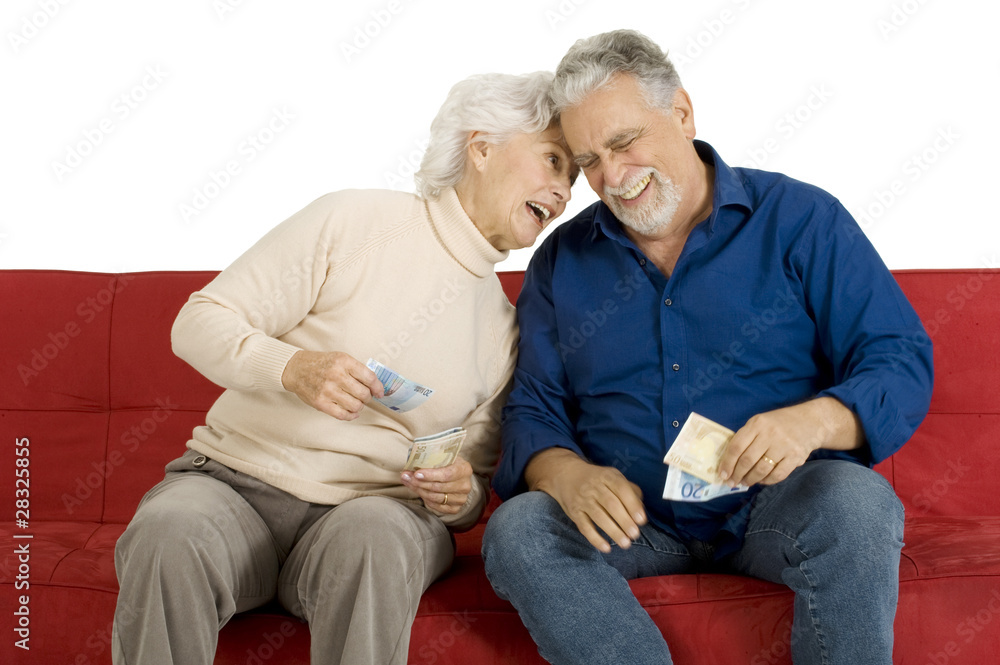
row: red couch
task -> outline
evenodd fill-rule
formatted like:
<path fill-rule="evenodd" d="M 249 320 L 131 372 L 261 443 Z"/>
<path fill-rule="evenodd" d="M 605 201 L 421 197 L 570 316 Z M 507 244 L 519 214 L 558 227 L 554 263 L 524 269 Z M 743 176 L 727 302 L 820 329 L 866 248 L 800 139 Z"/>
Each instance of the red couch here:
<path fill-rule="evenodd" d="M 107 663 L 117 586 L 113 562 L 113 547 L 144 492 L 162 477 L 164 463 L 178 455 L 220 390 L 170 353 L 169 328 L 186 296 L 213 278 L 210 272 L 168 272 L 117 274 L 0 270 L 0 310 L 4 315 L 0 367 L 3 389 L 0 401 L 2 511 L 0 515 L 0 662 L 71 665 Z M 877 468 L 893 485 L 908 510 L 896 631 L 896 664 L 1000 664 L 1000 493 L 994 489 L 1000 467 L 1000 270 L 897 271 L 896 277 L 925 322 L 934 344 L 936 383 L 929 417 L 901 452 Z M 631 587 L 666 635 L 678 664 L 787 664 L 792 595 L 785 588 L 753 579 L 721 575 L 695 575 L 637 579 Z M 440 664 L 540 663 L 534 645 L 513 609 L 494 595 L 485 577 L 479 555 L 483 524 L 457 537 L 458 555 L 453 570 L 425 593 L 412 631 L 411 663 Z M 308 663 L 309 628 L 274 606 L 234 618 L 221 632 L 217 664 Z M 512 300 L 520 286 L 521 273 L 501 275 Z"/>

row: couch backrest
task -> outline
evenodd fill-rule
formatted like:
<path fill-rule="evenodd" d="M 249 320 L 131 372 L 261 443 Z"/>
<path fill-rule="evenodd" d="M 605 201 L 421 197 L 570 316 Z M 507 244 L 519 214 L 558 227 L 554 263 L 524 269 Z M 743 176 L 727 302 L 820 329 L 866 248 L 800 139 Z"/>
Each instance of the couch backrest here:
<path fill-rule="evenodd" d="M 171 353 L 169 333 L 173 319 L 188 295 L 213 279 L 215 272 L 157 272 L 113 274 L 58 271 L 0 270 L 0 309 L 5 315 L 0 356 L 0 421 L 9 444 L 0 446 L 1 468 L 14 469 L 14 439 L 30 438 L 31 519 L 128 522 L 143 493 L 161 477 L 164 464 L 181 453 L 193 427 L 204 423 L 204 413 L 222 391 Z M 936 382 L 930 415 L 907 447 L 878 469 L 894 483 L 910 514 L 1000 515 L 1000 495 L 990 490 L 1000 468 L 996 451 L 1000 432 L 1000 290 L 999 270 L 898 271 L 895 275 L 926 324 L 935 347 Z M 514 302 L 524 274 L 513 272 L 500 274 L 507 296 Z M 13 486 L 13 473 L 4 473 L 3 487 Z"/>
<path fill-rule="evenodd" d="M 915 435 L 900 451 L 879 468 L 892 482 L 910 516 L 939 515 L 1000 515 L 1000 495 L 994 487 L 1000 471 L 1000 269 L 969 270 L 916 270 L 894 271 L 895 277 L 922 320 L 934 347 L 935 384 L 929 413 Z"/>

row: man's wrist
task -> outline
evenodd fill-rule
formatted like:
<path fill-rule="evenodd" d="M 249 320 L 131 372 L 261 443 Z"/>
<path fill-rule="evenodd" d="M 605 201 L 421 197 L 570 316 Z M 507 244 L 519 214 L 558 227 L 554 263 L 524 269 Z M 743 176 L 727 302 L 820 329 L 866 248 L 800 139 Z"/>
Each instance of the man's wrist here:
<path fill-rule="evenodd" d="M 806 403 L 812 408 L 819 426 L 819 435 L 815 449 L 852 450 L 862 447 L 865 441 L 864 434 L 860 419 L 855 413 L 836 398 L 828 396 L 823 396 Z"/>
<path fill-rule="evenodd" d="M 560 471 L 564 471 L 567 464 L 586 463 L 580 456 L 573 451 L 562 447 L 551 447 L 540 451 L 534 454 L 525 466 L 524 477 L 526 485 L 529 491 L 545 491 L 546 484 Z"/>

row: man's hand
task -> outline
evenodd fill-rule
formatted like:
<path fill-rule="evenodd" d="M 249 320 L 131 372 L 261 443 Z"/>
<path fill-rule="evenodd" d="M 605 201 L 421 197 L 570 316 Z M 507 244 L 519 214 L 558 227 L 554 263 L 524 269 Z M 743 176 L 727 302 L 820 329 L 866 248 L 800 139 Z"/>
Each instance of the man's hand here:
<path fill-rule="evenodd" d="M 526 466 L 525 476 L 529 489 L 543 491 L 554 498 L 588 541 L 603 553 L 611 552 L 611 546 L 598 530 L 602 531 L 622 548 L 627 549 L 633 539 L 639 536 L 639 527 L 647 521 L 639 487 L 627 480 L 621 472 L 612 467 L 602 467 L 588 463 L 573 452 L 564 448 L 552 448 L 538 452 Z"/>
<path fill-rule="evenodd" d="M 341 352 L 319 352 L 299 350 L 289 360 L 282 375 L 282 384 L 287 390 L 296 394 L 302 401 L 316 409 L 341 420 L 352 420 L 357 418 L 366 403 L 373 397 L 384 397 L 384 388 L 374 372 L 349 355 Z"/>
<path fill-rule="evenodd" d="M 472 467 L 468 461 L 459 456 L 453 464 L 444 467 L 401 472 L 402 483 L 418 494 L 428 509 L 439 514 L 454 514 L 459 512 L 466 502 L 472 491 Z"/>
<path fill-rule="evenodd" d="M 835 398 L 823 397 L 804 403 L 759 414 L 751 418 L 732 438 L 720 463 L 719 476 L 731 485 L 775 484 L 785 479 L 793 470 L 802 465 L 813 451 L 822 448 L 845 450 L 858 448 L 864 443 L 863 432 L 857 416 Z"/>

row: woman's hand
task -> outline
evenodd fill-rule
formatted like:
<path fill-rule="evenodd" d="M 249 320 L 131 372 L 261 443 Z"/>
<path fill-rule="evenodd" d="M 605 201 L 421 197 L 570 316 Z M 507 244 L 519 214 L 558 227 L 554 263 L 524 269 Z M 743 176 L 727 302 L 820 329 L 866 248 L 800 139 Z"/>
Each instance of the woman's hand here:
<path fill-rule="evenodd" d="M 423 500 L 425 507 L 438 514 L 455 514 L 459 512 L 472 492 L 472 468 L 468 461 L 459 456 L 453 464 L 443 467 L 401 472 L 401 479 L 404 485 L 412 490 Z"/>
<path fill-rule="evenodd" d="M 316 409 L 341 420 L 355 420 L 371 397 L 384 397 L 384 388 L 374 372 L 350 355 L 340 352 L 319 352 L 299 350 L 289 360 L 282 375 L 282 384 L 287 390 L 296 394 L 303 402 Z"/>

